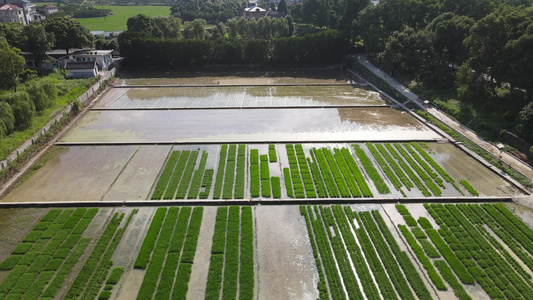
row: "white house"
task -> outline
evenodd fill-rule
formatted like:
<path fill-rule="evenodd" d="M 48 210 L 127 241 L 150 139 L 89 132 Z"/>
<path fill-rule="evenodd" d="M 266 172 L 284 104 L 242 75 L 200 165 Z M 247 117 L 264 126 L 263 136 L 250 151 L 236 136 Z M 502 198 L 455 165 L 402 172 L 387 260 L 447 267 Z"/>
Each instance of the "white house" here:
<path fill-rule="evenodd" d="M 23 9 L 13 4 L 4 4 L 0 6 L 0 23 L 7 23 L 12 22 L 21 23 L 25 24 L 24 13 Z"/>
<path fill-rule="evenodd" d="M 22 9 L 23 21 L 21 22 L 25 25 L 27 25 L 31 22 L 39 18 L 36 15 L 36 5 L 27 0 L 0 0 L 0 5 L 11 4 L 16 6 Z"/>
<path fill-rule="evenodd" d="M 95 61 L 92 61 L 88 62 L 67 62 L 65 68 L 67 71 L 67 77 L 70 78 L 85 78 L 94 77 L 99 74 L 98 73 L 98 69 L 97 65 Z"/>
<path fill-rule="evenodd" d="M 112 56 L 113 50 L 81 50 L 73 53 L 69 55 L 74 61 L 79 62 L 87 62 L 92 61 L 96 62 L 99 70 L 108 70 L 112 62 Z"/>
<path fill-rule="evenodd" d="M 59 10 L 57 6 L 53 4 L 49 4 L 42 7 L 43 11 L 48 15 L 52 14 L 59 11 L 57 10 Z"/>

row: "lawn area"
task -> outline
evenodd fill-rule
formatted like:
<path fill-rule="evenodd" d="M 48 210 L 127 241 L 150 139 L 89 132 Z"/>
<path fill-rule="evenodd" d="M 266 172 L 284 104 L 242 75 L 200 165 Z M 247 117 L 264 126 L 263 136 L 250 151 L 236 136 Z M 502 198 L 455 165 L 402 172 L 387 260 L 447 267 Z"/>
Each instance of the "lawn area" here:
<path fill-rule="evenodd" d="M 78 18 L 77 20 L 91 31 L 123 31 L 127 29 L 127 21 L 129 18 L 141 13 L 151 17 L 158 16 L 166 16 L 170 15 L 170 7 L 166 6 L 103 6 L 104 9 L 110 9 L 116 14 L 105 18 L 101 17 L 95 18 Z M 103 8 L 99 6 L 98 8 Z"/>

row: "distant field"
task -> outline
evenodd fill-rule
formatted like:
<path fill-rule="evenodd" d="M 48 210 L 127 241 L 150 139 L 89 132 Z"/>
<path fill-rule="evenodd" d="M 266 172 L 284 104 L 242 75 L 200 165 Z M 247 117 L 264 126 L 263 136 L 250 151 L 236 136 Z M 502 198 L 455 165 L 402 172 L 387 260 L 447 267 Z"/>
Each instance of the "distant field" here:
<path fill-rule="evenodd" d="M 170 7 L 166 6 L 103 6 L 103 8 L 112 10 L 115 14 L 104 19 L 103 17 L 93 18 L 79 18 L 76 20 L 92 31 L 123 31 L 127 29 L 127 21 L 129 18 L 141 13 L 151 17 L 156 16 L 166 16 L 170 15 Z"/>

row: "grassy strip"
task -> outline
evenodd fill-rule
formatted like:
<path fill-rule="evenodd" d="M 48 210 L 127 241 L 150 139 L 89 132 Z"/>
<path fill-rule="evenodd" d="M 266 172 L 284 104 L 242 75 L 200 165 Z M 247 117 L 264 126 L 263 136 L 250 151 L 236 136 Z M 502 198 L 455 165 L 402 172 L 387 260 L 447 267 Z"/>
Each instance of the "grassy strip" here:
<path fill-rule="evenodd" d="M 79 240 L 79 241 L 68 258 L 65 261 L 51 282 L 44 291 L 42 295 L 43 298 L 54 298 L 57 293 L 63 284 L 63 283 L 72 270 L 75 265 L 84 252 L 91 239 L 87 238 L 84 238 Z"/>
<path fill-rule="evenodd" d="M 341 151 L 360 189 L 364 197 L 372 197 L 373 195 L 363 175 L 354 158 L 351 154 L 348 149 L 343 148 Z M 376 178 L 373 178 L 373 182 L 380 181 Z M 381 190 L 384 191 L 382 187 L 381 186 Z M 380 189 L 378 186 L 378 190 Z"/>
<path fill-rule="evenodd" d="M 275 145 L 271 144 L 269 146 L 269 162 L 273 163 L 278 161 L 277 157 L 276 148 L 275 150 Z"/>
<path fill-rule="evenodd" d="M 200 151 L 192 151 L 191 153 L 183 174 L 181 180 L 177 189 L 177 192 L 175 196 L 175 199 L 185 199 L 190 185 L 197 159 L 199 152 Z"/>
<path fill-rule="evenodd" d="M 405 159 L 412 169 L 414 169 L 418 176 L 423 180 L 425 184 L 431 191 L 435 196 L 441 196 L 442 193 L 438 186 L 434 183 L 433 179 L 428 175 L 424 169 L 419 166 L 400 144 L 394 144 L 394 146 L 398 151 L 403 159 Z M 411 178 L 419 188 L 423 186 L 421 182 L 417 184 L 418 177 L 414 176 L 411 171 L 407 173 L 410 174 Z M 398 160 L 400 156 L 397 156 Z M 389 146 L 391 145 L 386 145 Z"/>
<path fill-rule="evenodd" d="M 499 159 L 484 149 L 463 136 L 458 133 L 441 122 L 433 117 L 425 111 L 417 110 L 416 109 L 416 113 L 438 127 L 456 140 L 461 142 L 464 146 L 482 157 L 488 162 L 508 174 L 523 185 L 529 187 L 533 187 L 533 183 L 531 179 L 521 174 L 515 170 L 509 165 L 503 162 Z"/>
<path fill-rule="evenodd" d="M 214 169 L 206 169 L 203 176 L 201 187 L 205 189 L 204 191 L 200 192 L 199 196 L 201 200 L 202 199 L 207 199 L 210 193 L 211 188 L 213 179 Z"/>
<path fill-rule="evenodd" d="M 234 196 L 235 199 L 244 199 L 245 183 L 246 179 L 245 175 L 246 159 L 246 146 L 242 144 L 238 146 L 237 159 L 236 174 Z"/>
<path fill-rule="evenodd" d="M 155 293 L 156 289 L 166 256 L 167 251 L 169 247 L 176 222 L 178 218 L 178 208 L 171 207 L 165 219 L 155 247 L 155 250 L 152 256 L 149 264 L 146 270 L 146 272 L 138 294 L 136 299 L 151 299 Z"/>
<path fill-rule="evenodd" d="M 151 254 L 153 250 L 162 225 L 164 219 L 167 211 L 167 209 L 163 207 L 159 207 L 156 212 L 146 235 L 136 260 L 134 264 L 134 268 L 139 269 L 146 269 L 147 266 L 150 259 Z"/>
<path fill-rule="evenodd" d="M 402 269 L 408 281 L 415 292 L 419 298 L 424 299 L 430 299 L 430 294 L 422 280 L 408 256 L 405 252 L 401 251 L 394 238 L 389 230 L 380 213 L 375 209 L 372 214 L 377 224 L 383 235 L 387 241 L 391 249 Z"/>
<path fill-rule="evenodd" d="M 343 282 L 347 292 L 349 299 L 363 299 L 363 294 L 360 289 L 348 256 L 339 229 L 335 221 L 331 208 L 321 206 L 320 210 L 325 223 L 331 230 L 326 230 L 330 241 L 334 251 L 335 257 L 341 273 Z"/>
<path fill-rule="evenodd" d="M 425 254 L 423 250 L 412 235 L 407 227 L 403 225 L 398 225 L 402 233 L 405 238 L 418 259 L 426 270 L 431 280 L 439 290 L 448 290 L 442 279 L 435 269 L 428 257 Z"/>
<path fill-rule="evenodd" d="M 278 177 L 271 177 L 271 183 L 273 198 L 280 199 L 281 197 L 281 189 L 280 178 Z"/>
<path fill-rule="evenodd" d="M 386 147 L 388 150 L 392 155 L 398 162 L 401 167 L 409 177 L 411 181 L 415 184 L 422 193 L 423 195 L 428 197 L 432 195 L 431 194 L 420 180 L 416 175 L 411 168 L 394 149 L 391 144 L 386 144 Z"/>
<path fill-rule="evenodd" d="M 409 179 L 402 169 L 391 156 L 382 144 L 376 144 L 376 147 L 379 152 L 379 153 L 387 162 L 392 168 L 392 169 L 399 179 L 403 184 L 409 191 L 414 187 L 413 183 Z M 372 150 L 373 149 L 371 144 L 367 143 L 367 147 Z"/>
<path fill-rule="evenodd" d="M 226 237 L 228 213 L 228 207 L 219 207 L 217 210 L 216 220 L 211 251 L 211 257 L 208 274 L 205 297 L 207 299 L 219 299 L 221 290 L 222 279 L 224 268 L 224 252 L 226 245 Z"/>
<path fill-rule="evenodd" d="M 362 195 L 352 173 L 349 168 L 347 163 L 343 155 L 339 149 L 335 148 L 334 151 L 334 156 L 340 169 L 343 176 L 353 197 L 361 197 Z M 343 148 L 343 150 L 348 150 L 344 148 Z"/>
<path fill-rule="evenodd" d="M 308 164 L 308 160 L 306 159 L 305 154 L 303 148 L 301 144 L 297 144 L 295 147 L 299 168 L 307 198 L 316 198 L 317 194 Z"/>
<path fill-rule="evenodd" d="M 373 165 L 372 161 L 370 159 L 366 154 L 365 151 L 355 144 L 351 145 L 354 149 L 356 154 L 367 173 L 369 175 L 377 189 L 380 194 L 389 194 L 390 190 L 386 183 Z M 345 152 L 343 147 L 343 154 L 348 162 L 349 161 L 348 154 L 351 158 L 351 155 L 346 148 Z M 388 166 L 387 165 L 388 171 L 392 172 Z M 355 160 L 352 162 L 355 163 Z"/>
<path fill-rule="evenodd" d="M 167 162 L 163 171 L 160 176 L 151 198 L 153 200 L 160 200 L 162 197 L 167 187 L 173 172 L 180 153 L 179 151 L 173 151 L 170 156 Z"/>
<path fill-rule="evenodd" d="M 318 164 L 321 173 L 325 183 L 329 196 L 337 199 L 340 195 L 339 191 L 337 187 L 334 179 L 327 162 L 322 149 L 313 148 L 312 152 L 314 155 Z"/>
<path fill-rule="evenodd" d="M 290 173 L 289 168 L 285 168 L 284 167 L 283 172 L 284 181 L 287 193 L 287 196 L 291 198 L 294 198 L 294 192 L 293 190 L 291 177 Z"/>
<path fill-rule="evenodd" d="M 342 235 L 345 244 L 359 278 L 366 296 L 369 299 L 378 299 L 380 298 L 378 290 L 370 273 L 370 271 L 365 263 L 365 259 L 351 231 L 351 227 L 346 218 L 346 215 L 340 205 L 334 205 L 332 208 L 338 227 Z"/>
<path fill-rule="evenodd" d="M 228 145 L 224 144 L 221 147 L 218 167 L 216 177 L 214 189 L 213 199 L 220 199 L 221 196 L 224 177 L 224 171 L 226 167 L 226 159 L 228 147 Z"/>
<path fill-rule="evenodd" d="M 254 293 L 255 276 L 254 275 L 254 231 L 252 211 L 251 207 L 241 207 L 241 229 L 240 252 L 240 261 L 239 284 L 239 299 L 248 300 L 253 299 Z"/>
<path fill-rule="evenodd" d="M 188 160 L 191 153 L 190 151 L 182 151 L 177 163 L 174 173 L 172 175 L 167 188 L 162 198 L 166 200 L 174 199 L 175 194 L 184 172 Z"/>
<path fill-rule="evenodd" d="M 261 155 L 260 158 L 260 163 L 261 193 L 262 197 L 271 197 L 270 173 L 269 170 L 268 155 Z"/>
<path fill-rule="evenodd" d="M 240 208 L 237 206 L 231 206 L 229 209 L 228 224 L 226 246 L 226 250 L 224 270 L 224 276 L 222 290 L 222 299 L 235 299 L 237 294 L 239 263 L 239 254 L 240 222 Z"/>
<path fill-rule="evenodd" d="M 206 151 L 203 151 L 199 166 L 197 170 L 194 173 L 189 191 L 187 195 L 187 199 L 194 199 L 198 198 L 199 191 L 202 184 L 203 178 L 204 173 L 208 155 Z"/>
<path fill-rule="evenodd" d="M 223 192 L 222 199 L 229 199 L 233 198 L 234 184 L 235 178 L 235 174 L 237 146 L 233 144 L 229 146 L 229 147 L 226 165 Z"/>
<path fill-rule="evenodd" d="M 308 231 L 313 253 L 315 260 L 319 277 L 318 281 L 317 286 L 319 293 L 319 299 L 329 299 L 329 295 L 327 286 L 326 286 L 322 264 L 317 247 L 317 242 L 315 236 L 313 232 L 309 214 L 308 215 L 308 210 L 306 206 L 300 206 L 300 212 L 304 217 Z M 309 211 L 311 210 L 309 207 Z"/>
<path fill-rule="evenodd" d="M 452 288 L 456 297 L 460 300 L 468 300 L 472 299 L 464 289 L 462 285 L 457 279 L 445 261 L 441 260 L 438 260 L 434 262 L 434 263 L 437 268 L 444 278 Z"/>
<path fill-rule="evenodd" d="M 474 196 L 478 196 L 480 194 L 465 180 L 461 180 L 460 183 L 468 190 L 470 194 Z"/>
<path fill-rule="evenodd" d="M 333 175 L 334 181 L 334 182 L 337 186 L 339 190 L 341 197 L 345 198 L 350 197 L 352 196 L 346 183 L 344 177 L 341 172 L 337 163 L 332 153 L 329 149 L 326 148 L 322 148 L 323 152 L 326 159 L 326 161 Z"/>

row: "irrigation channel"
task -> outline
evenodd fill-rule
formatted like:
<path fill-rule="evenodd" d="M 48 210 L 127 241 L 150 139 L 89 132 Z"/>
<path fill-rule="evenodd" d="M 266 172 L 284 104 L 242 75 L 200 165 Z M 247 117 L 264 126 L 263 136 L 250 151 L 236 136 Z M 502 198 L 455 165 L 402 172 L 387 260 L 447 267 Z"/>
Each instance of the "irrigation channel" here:
<path fill-rule="evenodd" d="M 100 102 L 56 144 L 51 156 L 0 202 L 0 299 L 340 299 L 455 299 L 526 298 L 533 293 L 533 210 L 510 203 L 513 198 L 525 195 L 517 188 L 404 111 L 397 110 L 363 82 L 346 82 L 339 71 L 290 71 L 166 73 L 162 75 L 129 74 L 103 96 Z"/>

